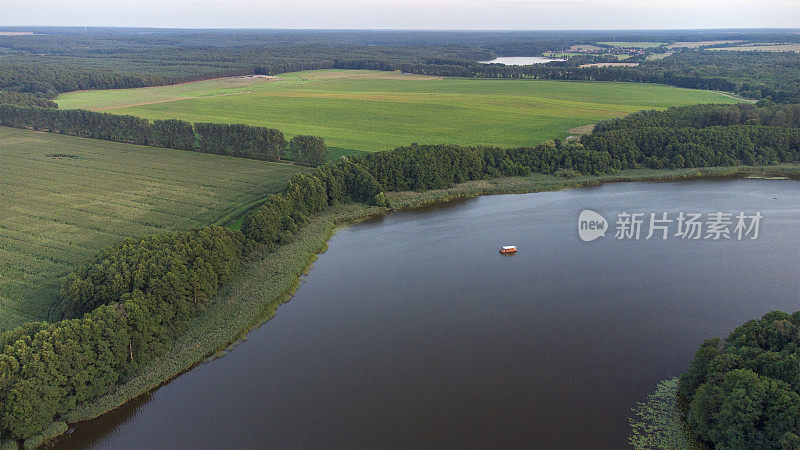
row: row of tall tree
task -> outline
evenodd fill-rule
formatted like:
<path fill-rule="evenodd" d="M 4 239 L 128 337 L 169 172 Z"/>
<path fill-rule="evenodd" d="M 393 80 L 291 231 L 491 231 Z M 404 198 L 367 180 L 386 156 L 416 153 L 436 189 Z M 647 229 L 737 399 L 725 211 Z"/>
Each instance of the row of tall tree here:
<path fill-rule="evenodd" d="M 0 103 L 0 125 L 5 126 L 45 131 L 75 136 L 194 151 L 263 160 L 275 161 L 279 159 L 288 145 L 282 132 L 274 129 L 239 124 L 191 123 L 175 119 L 149 121 L 143 118 L 82 110 L 65 110 L 50 108 L 27 107 Z M 327 148 L 321 138 L 303 136 L 301 140 L 312 142 L 306 146 L 295 145 L 303 162 L 313 165 L 321 164 L 327 155 Z"/>
<path fill-rule="evenodd" d="M 0 91 L 0 104 L 10 104 L 27 107 L 53 108 L 57 108 L 57 104 L 51 100 L 37 95 L 22 92 Z"/>
<path fill-rule="evenodd" d="M 625 117 L 606 120 L 598 123 L 594 128 L 595 133 L 621 129 L 653 127 L 688 128 L 701 128 L 715 126 L 746 125 L 758 125 L 800 128 L 800 104 L 773 105 L 769 100 L 762 100 L 756 105 L 749 103 L 723 104 L 705 104 L 670 108 L 666 110 L 646 110 L 633 113 Z"/>

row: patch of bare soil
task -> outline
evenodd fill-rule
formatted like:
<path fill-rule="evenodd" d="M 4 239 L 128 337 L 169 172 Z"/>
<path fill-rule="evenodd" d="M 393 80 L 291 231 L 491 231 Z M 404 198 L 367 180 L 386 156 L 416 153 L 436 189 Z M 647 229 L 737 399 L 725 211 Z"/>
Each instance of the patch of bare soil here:
<path fill-rule="evenodd" d="M 567 130 L 567 132 L 573 135 L 579 136 L 591 133 L 593 131 L 595 124 L 591 123 L 593 124 L 588 124 L 579 126 Z"/>
<path fill-rule="evenodd" d="M 146 102 L 136 103 L 106 107 L 98 108 L 92 110 L 96 111 L 101 111 L 124 108 L 153 104 L 170 102 L 191 99 L 206 98 L 226 96 L 247 94 L 255 91 L 244 91 L 242 92 L 228 93 L 211 95 L 199 96 L 186 96 L 152 101 Z"/>
<path fill-rule="evenodd" d="M 603 47 L 601 47 L 594 45 L 582 44 L 584 45 L 573 45 L 566 51 L 571 52 L 583 52 L 596 51 L 603 50 Z"/>

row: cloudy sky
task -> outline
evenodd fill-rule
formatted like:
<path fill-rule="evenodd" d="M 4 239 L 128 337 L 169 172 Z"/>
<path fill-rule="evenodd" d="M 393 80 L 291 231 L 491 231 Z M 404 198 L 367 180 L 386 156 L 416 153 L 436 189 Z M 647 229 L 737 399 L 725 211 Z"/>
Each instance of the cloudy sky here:
<path fill-rule="evenodd" d="M 131 0 L 123 1 L 101 0 L 1 0 L 0 26 L 40 25 L 121 26 L 203 28 L 299 28 L 392 29 L 625 29 L 776 27 L 800 27 L 800 0 Z"/>

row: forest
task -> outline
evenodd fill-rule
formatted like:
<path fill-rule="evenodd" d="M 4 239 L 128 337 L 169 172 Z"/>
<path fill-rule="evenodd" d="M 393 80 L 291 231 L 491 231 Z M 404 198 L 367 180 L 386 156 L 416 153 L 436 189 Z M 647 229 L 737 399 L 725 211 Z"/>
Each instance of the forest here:
<path fill-rule="evenodd" d="M 748 98 L 757 99 L 767 98 L 777 102 L 798 102 L 800 98 L 800 54 L 788 52 L 770 55 L 756 52 L 720 52 L 697 50 L 678 53 L 660 59 L 643 61 L 637 67 L 579 67 L 580 60 L 564 63 L 555 62 L 541 65 L 525 66 L 507 66 L 500 64 L 482 64 L 471 61 L 461 61 L 454 59 L 430 59 L 402 64 L 398 69 L 406 72 L 430 75 L 468 77 L 609 81 L 658 83 L 687 88 L 733 92 Z"/>
<path fill-rule="evenodd" d="M 800 89 L 800 57 L 797 53 L 719 52 L 704 50 L 684 50 L 661 59 L 643 60 L 638 67 L 577 67 L 582 63 L 602 60 L 594 56 L 536 66 L 509 66 L 480 64 L 475 61 L 489 60 L 497 56 L 536 55 L 549 51 L 561 52 L 573 45 L 620 39 L 639 41 L 653 40 L 666 42 L 715 39 L 738 39 L 748 42 L 798 42 L 798 34 L 779 30 L 727 31 L 576 32 L 437 32 L 257 31 L 189 30 L 182 34 L 170 30 L 98 29 L 29 28 L 40 36 L 0 36 L 0 50 L 4 63 L 0 68 L 0 90 L 31 93 L 50 98 L 60 93 L 82 89 L 105 89 L 150 86 L 245 74 L 275 74 L 293 71 L 329 68 L 391 70 L 442 76 L 618 81 L 661 83 L 681 87 L 727 91 L 753 99 L 769 98 L 776 102 L 797 102 Z"/>
<path fill-rule="evenodd" d="M 800 363 L 799 337 L 800 315 L 799 311 L 791 315 L 783 312 L 770 312 L 760 319 L 750 321 L 737 328 L 725 339 L 716 338 L 705 341 L 697 351 L 688 371 L 681 376 L 678 395 L 690 429 L 702 440 L 717 448 L 798 448 L 800 444 Z"/>

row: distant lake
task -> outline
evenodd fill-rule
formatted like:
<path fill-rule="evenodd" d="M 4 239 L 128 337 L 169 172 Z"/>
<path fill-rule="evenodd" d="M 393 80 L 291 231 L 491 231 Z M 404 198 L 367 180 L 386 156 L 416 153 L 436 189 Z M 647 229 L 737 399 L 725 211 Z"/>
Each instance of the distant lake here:
<path fill-rule="evenodd" d="M 683 373 L 703 339 L 728 335 L 736 326 L 774 310 L 800 310 L 800 182 L 739 179 L 660 183 L 621 183 L 555 192 L 482 197 L 445 206 L 392 214 L 338 231 L 292 298 L 275 316 L 220 358 L 204 363 L 156 390 L 96 420 L 76 424 L 74 433 L 59 440 L 58 447 L 125 448 L 262 448 L 483 447 L 625 448 L 630 409 L 656 387 L 657 381 Z M 613 227 L 620 212 L 658 214 L 759 212 L 763 215 L 757 240 L 688 241 L 677 238 L 642 240 L 615 240 Z M 612 228 L 605 237 L 589 243 L 578 239 L 578 215 L 586 207 L 606 216 Z M 500 245 L 518 245 L 519 253 L 510 257 L 498 254 Z"/>
<path fill-rule="evenodd" d="M 562 59 L 557 59 L 542 57 L 535 57 L 498 57 L 490 61 L 478 61 L 481 63 L 488 64 L 493 63 L 497 63 L 507 65 L 523 65 L 542 64 L 554 61 L 565 61 Z"/>

